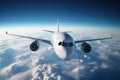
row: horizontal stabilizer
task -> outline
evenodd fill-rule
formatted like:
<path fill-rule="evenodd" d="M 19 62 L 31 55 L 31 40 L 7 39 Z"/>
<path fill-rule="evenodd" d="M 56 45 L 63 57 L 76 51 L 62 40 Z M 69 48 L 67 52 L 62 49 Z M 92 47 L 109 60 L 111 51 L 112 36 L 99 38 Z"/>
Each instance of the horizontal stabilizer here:
<path fill-rule="evenodd" d="M 41 30 L 47 32 L 54 33 L 54 31 L 46 30 Z"/>

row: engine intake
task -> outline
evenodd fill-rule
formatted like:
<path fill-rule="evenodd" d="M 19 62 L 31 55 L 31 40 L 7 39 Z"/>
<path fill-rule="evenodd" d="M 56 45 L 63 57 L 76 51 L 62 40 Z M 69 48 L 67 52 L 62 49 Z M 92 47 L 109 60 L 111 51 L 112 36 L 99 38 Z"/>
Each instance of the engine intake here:
<path fill-rule="evenodd" d="M 89 53 L 92 49 L 91 45 L 85 42 L 84 41 L 81 45 L 81 50 L 86 53 Z"/>
<path fill-rule="evenodd" d="M 39 48 L 39 44 L 38 40 L 35 40 L 35 41 L 31 43 L 30 48 L 32 51 L 37 51 Z"/>

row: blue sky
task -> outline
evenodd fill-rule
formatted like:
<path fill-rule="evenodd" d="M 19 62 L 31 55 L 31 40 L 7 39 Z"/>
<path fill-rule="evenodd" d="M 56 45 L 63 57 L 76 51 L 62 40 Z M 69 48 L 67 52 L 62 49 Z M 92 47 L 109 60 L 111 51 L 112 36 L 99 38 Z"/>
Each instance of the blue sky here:
<path fill-rule="evenodd" d="M 74 26 L 79 27 L 83 25 L 91 28 L 97 27 L 104 28 L 104 27 L 111 28 L 119 28 L 120 26 L 120 9 L 119 4 L 117 1 L 113 0 L 105 0 L 107 1 L 101 0 L 0 0 L 0 27 L 9 28 L 21 26 L 21 27 L 30 26 L 38 27 L 39 26 L 45 26 L 56 25 L 57 19 L 58 17 L 61 25 L 65 27 L 66 26 Z"/>

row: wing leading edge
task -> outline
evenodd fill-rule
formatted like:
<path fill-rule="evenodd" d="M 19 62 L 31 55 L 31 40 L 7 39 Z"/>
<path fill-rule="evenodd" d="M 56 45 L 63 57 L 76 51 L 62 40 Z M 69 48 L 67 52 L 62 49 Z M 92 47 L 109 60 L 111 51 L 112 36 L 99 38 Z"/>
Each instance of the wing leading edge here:
<path fill-rule="evenodd" d="M 44 42 L 48 44 L 52 45 L 51 41 L 43 39 L 31 37 L 20 35 L 12 34 L 8 34 L 10 33 L 6 32 L 7 35 L 15 36 L 25 38 L 33 39 L 34 40 L 38 40 L 42 42 Z"/>
<path fill-rule="evenodd" d="M 104 38 L 92 39 L 80 40 L 75 41 L 75 43 L 78 43 L 88 41 L 95 41 L 100 40 L 111 39 L 112 37 L 111 35 L 110 37 Z"/>

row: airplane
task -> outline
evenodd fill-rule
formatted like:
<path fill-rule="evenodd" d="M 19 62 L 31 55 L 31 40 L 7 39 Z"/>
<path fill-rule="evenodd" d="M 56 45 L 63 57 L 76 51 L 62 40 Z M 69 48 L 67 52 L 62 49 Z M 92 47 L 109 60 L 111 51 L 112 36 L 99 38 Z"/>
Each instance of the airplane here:
<path fill-rule="evenodd" d="M 24 38 L 28 38 L 34 40 L 30 45 L 30 50 L 32 51 L 36 51 L 38 50 L 40 46 L 39 45 L 39 41 L 46 43 L 50 45 L 51 45 L 55 52 L 58 57 L 64 60 L 69 60 L 75 55 L 75 51 L 74 53 L 76 46 L 76 44 L 81 43 L 81 50 L 85 53 L 90 53 L 92 49 L 91 45 L 86 42 L 92 41 L 103 40 L 107 39 L 111 39 L 112 37 L 112 36 L 104 38 L 93 39 L 79 40 L 74 41 L 74 40 L 69 33 L 72 31 L 70 31 L 60 32 L 59 29 L 59 23 L 58 26 L 58 31 L 42 30 L 48 32 L 53 33 L 52 38 L 52 40 L 47 40 L 39 38 L 24 36 L 23 35 L 9 34 L 10 33 L 6 32 L 7 35 L 16 36 Z"/>

